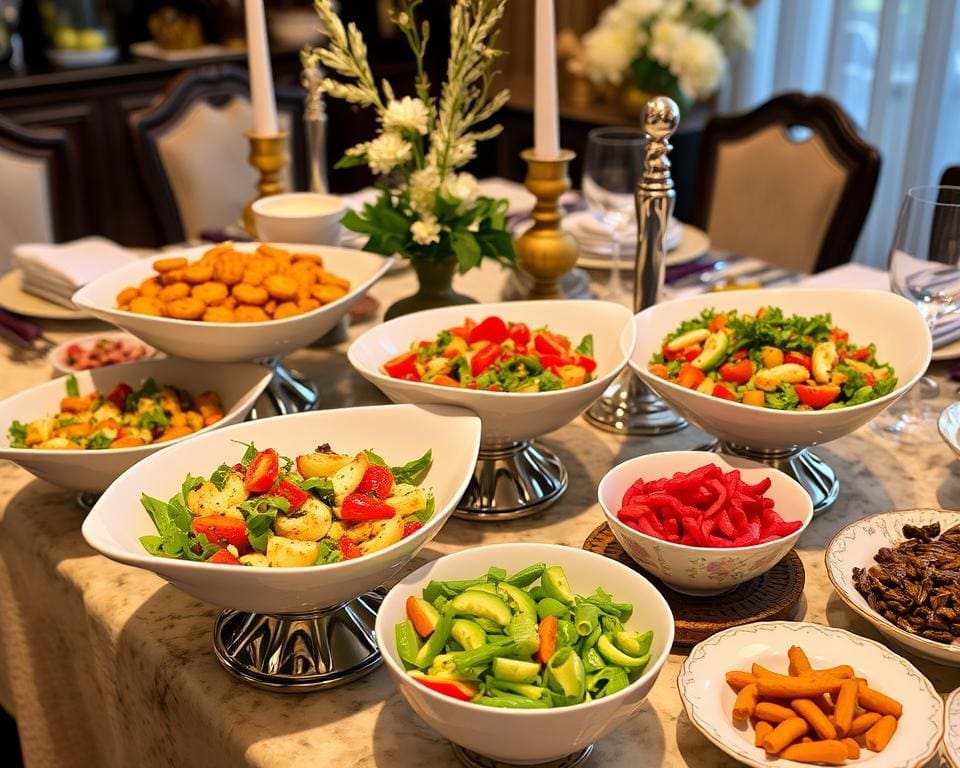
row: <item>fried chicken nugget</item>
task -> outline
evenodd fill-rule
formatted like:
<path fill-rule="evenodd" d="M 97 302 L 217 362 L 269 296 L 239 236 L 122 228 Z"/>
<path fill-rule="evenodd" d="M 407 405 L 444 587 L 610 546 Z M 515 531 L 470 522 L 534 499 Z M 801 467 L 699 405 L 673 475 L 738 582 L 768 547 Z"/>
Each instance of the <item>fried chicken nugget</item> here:
<path fill-rule="evenodd" d="M 275 258 L 283 258 L 290 259 L 291 257 L 290 253 L 284 249 L 266 243 L 262 243 L 257 247 L 256 255 L 272 259 Z"/>
<path fill-rule="evenodd" d="M 142 296 L 138 296 L 131 301 L 129 307 L 129 311 L 140 314 L 155 316 L 165 316 L 164 304 L 154 297 Z"/>
<path fill-rule="evenodd" d="M 279 304 L 274 312 L 273 319 L 277 320 L 298 315 L 302 313 L 298 305 L 293 302 L 288 301 Z"/>
<path fill-rule="evenodd" d="M 184 269 L 183 278 L 185 282 L 196 285 L 210 281 L 213 276 L 213 264 L 199 262 L 190 265 Z"/>
<path fill-rule="evenodd" d="M 116 301 L 119 306 L 128 305 L 134 299 L 140 295 L 139 289 L 134 287 L 129 287 L 122 290 L 116 297 Z"/>
<path fill-rule="evenodd" d="M 170 302 L 166 305 L 168 314 L 173 318 L 187 320 L 196 320 L 201 318 L 204 314 L 207 308 L 205 304 L 198 299 L 191 297 L 185 297 Z"/>
<path fill-rule="evenodd" d="M 346 295 L 347 290 L 341 286 L 326 284 L 314 285 L 311 291 L 312 297 L 324 304 L 330 303 Z"/>
<path fill-rule="evenodd" d="M 294 278 L 280 274 L 274 274 L 267 277 L 264 281 L 263 286 L 272 298 L 282 301 L 288 301 L 297 296 L 298 284 Z"/>
<path fill-rule="evenodd" d="M 311 262 L 319 267 L 323 267 L 323 259 L 319 254 L 295 253 L 291 255 L 293 263 L 300 262 Z"/>
<path fill-rule="evenodd" d="M 220 254 L 216 260 L 214 266 L 213 275 L 214 279 L 228 286 L 234 285 L 242 281 L 245 269 L 243 260 L 241 256 L 233 252 Z"/>
<path fill-rule="evenodd" d="M 311 286 L 318 281 L 317 268 L 313 263 L 306 261 L 299 261 L 286 268 L 282 273 L 297 281 L 298 285 L 304 285 Z"/>
<path fill-rule="evenodd" d="M 185 257 L 176 257 L 172 258 L 167 258 L 156 261 L 152 264 L 154 270 L 160 273 L 168 272 L 175 269 L 180 269 L 186 267 L 188 262 Z"/>
<path fill-rule="evenodd" d="M 231 323 L 235 321 L 234 311 L 230 308 L 222 306 L 212 306 L 207 308 L 202 316 L 202 320 L 206 322 L 210 322 Z"/>
<path fill-rule="evenodd" d="M 275 311 L 278 304 L 276 300 L 271 298 L 262 306 L 266 314 L 272 317 Z"/>
<path fill-rule="evenodd" d="M 242 283 L 255 286 L 261 286 L 267 276 L 266 272 L 259 268 L 246 267 L 242 274 Z"/>
<path fill-rule="evenodd" d="M 142 296 L 147 297 L 156 297 L 159 293 L 162 287 L 159 281 L 155 278 L 148 278 L 141 283 L 139 289 Z"/>
<path fill-rule="evenodd" d="M 232 296 L 228 296 L 220 306 L 232 310 L 236 308 L 237 304 L 236 299 Z"/>
<path fill-rule="evenodd" d="M 162 273 L 158 277 L 159 281 L 164 285 L 171 285 L 178 282 L 183 282 L 184 269 L 175 269 Z"/>
<path fill-rule="evenodd" d="M 319 281 L 323 284 L 341 287 L 346 290 L 349 290 L 350 286 L 350 281 L 346 279 L 325 270 L 318 268 L 317 272 Z"/>
<path fill-rule="evenodd" d="M 193 286 L 190 295 L 194 298 L 198 299 L 208 306 L 216 306 L 221 304 L 225 301 L 229 294 L 227 286 L 220 282 L 212 281 Z"/>
<path fill-rule="evenodd" d="M 270 319 L 261 307 L 241 304 L 237 306 L 234 312 L 234 322 L 259 322 L 266 321 Z"/>
<path fill-rule="evenodd" d="M 303 313 L 311 311 L 320 307 L 321 303 L 317 300 L 311 297 L 311 298 L 300 299 L 297 303 Z"/>
<path fill-rule="evenodd" d="M 190 286 L 184 282 L 177 282 L 163 287 L 158 294 L 158 298 L 162 301 L 169 302 L 189 296 L 191 291 Z"/>
<path fill-rule="evenodd" d="M 233 286 L 231 294 L 237 301 L 239 305 L 254 305 L 260 307 L 268 301 L 269 296 L 265 288 L 258 285 L 254 285 L 244 282 Z"/>

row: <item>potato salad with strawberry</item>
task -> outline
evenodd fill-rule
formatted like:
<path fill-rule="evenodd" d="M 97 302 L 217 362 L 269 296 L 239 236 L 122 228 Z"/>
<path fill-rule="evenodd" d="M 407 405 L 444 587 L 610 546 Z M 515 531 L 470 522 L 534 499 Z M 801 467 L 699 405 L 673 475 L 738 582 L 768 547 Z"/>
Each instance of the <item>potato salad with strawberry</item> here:
<path fill-rule="evenodd" d="M 432 465 L 432 451 L 404 465 L 391 467 L 370 449 L 354 455 L 334 453 L 327 444 L 293 459 L 280 455 L 272 448 L 258 450 L 250 443 L 238 464 L 221 464 L 208 478 L 190 475 L 184 481 L 179 493 L 166 502 L 143 495 L 141 501 L 157 528 L 157 535 L 140 537 L 144 548 L 153 555 L 226 565 L 261 567 L 299 567 L 329 564 L 370 554 L 393 544 L 421 529 L 434 513 L 435 503 L 431 490 L 419 486 Z"/>
<path fill-rule="evenodd" d="M 853 342 L 846 331 L 834 325 L 829 313 L 811 317 L 787 316 L 777 307 L 763 307 L 753 314 L 705 309 L 699 317 L 684 322 L 663 340 L 661 351 L 652 356 L 648 370 L 656 376 L 707 395 L 752 406 L 797 411 L 827 410 L 859 405 L 889 394 L 896 388 L 897 380 L 892 366 L 878 362 L 875 345 Z"/>
<path fill-rule="evenodd" d="M 593 379 L 597 364 L 593 356 L 593 336 L 587 334 L 575 348 L 570 339 L 545 328 L 531 329 L 524 323 L 509 323 L 495 315 L 476 322 L 467 317 L 463 325 L 444 329 L 431 341 L 415 341 L 407 351 L 386 362 L 383 367 L 384 372 L 394 378 L 445 386 L 499 392 L 533 393 L 558 390 L 581 385 Z"/>

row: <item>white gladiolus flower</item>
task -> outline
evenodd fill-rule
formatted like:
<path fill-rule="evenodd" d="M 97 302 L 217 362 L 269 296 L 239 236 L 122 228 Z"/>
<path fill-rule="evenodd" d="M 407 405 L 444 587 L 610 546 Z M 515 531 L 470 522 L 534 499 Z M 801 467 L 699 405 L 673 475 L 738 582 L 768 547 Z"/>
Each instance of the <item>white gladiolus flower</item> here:
<path fill-rule="evenodd" d="M 597 26 L 583 36 L 584 61 L 587 75 L 594 83 L 609 82 L 618 85 L 622 80 L 625 71 L 639 50 L 636 27 L 626 24 L 614 26 Z"/>
<path fill-rule="evenodd" d="M 751 49 L 754 43 L 755 33 L 755 25 L 751 14 L 738 1 L 730 4 L 726 21 L 721 29 L 724 42 L 730 51 L 742 51 Z"/>
<path fill-rule="evenodd" d="M 726 10 L 727 0 L 694 0 L 693 5 L 694 9 L 715 17 L 721 16 Z"/>
<path fill-rule="evenodd" d="M 717 89 L 726 70 L 727 62 L 722 48 L 713 36 L 700 30 L 693 29 L 677 44 L 669 70 L 678 78 L 681 89 L 688 97 L 702 99 L 711 96 Z"/>
<path fill-rule="evenodd" d="M 455 168 L 464 165 L 475 157 L 476 151 L 476 145 L 475 141 L 469 140 L 461 140 L 455 144 L 451 150 L 450 161 L 451 167 Z"/>
<path fill-rule="evenodd" d="M 651 58 L 662 65 L 668 67 L 675 61 L 677 48 L 690 32 L 690 28 L 683 24 L 669 19 L 660 19 L 651 26 L 651 37 L 649 51 Z"/>
<path fill-rule="evenodd" d="M 412 155 L 412 145 L 398 134 L 387 130 L 367 145 L 367 157 L 369 166 L 375 174 L 388 174 L 397 166 L 409 160 Z"/>
<path fill-rule="evenodd" d="M 433 166 L 427 166 L 424 168 L 416 171 L 411 174 L 409 191 L 411 208 L 420 215 L 433 213 L 436 192 L 440 185 L 440 178 L 438 170 Z"/>
<path fill-rule="evenodd" d="M 413 223 L 410 228 L 411 233 L 415 242 L 421 245 L 430 245 L 439 242 L 440 237 L 441 227 L 436 218 L 432 216 L 428 216 Z"/>
<path fill-rule="evenodd" d="M 457 174 L 449 174 L 442 184 L 442 192 L 445 196 L 455 198 L 461 201 L 461 208 L 468 208 L 476 199 L 480 191 L 477 180 L 471 173 L 461 173 Z"/>
<path fill-rule="evenodd" d="M 367 152 L 369 144 L 368 142 L 364 142 L 356 145 L 347 149 L 345 153 L 347 156 L 354 157 L 358 157 L 363 155 Z"/>
<path fill-rule="evenodd" d="M 412 130 L 421 135 L 426 135 L 428 128 L 429 110 L 422 100 L 406 96 L 399 100 L 391 100 L 387 105 L 386 109 L 381 118 L 384 126 L 387 130 Z"/>

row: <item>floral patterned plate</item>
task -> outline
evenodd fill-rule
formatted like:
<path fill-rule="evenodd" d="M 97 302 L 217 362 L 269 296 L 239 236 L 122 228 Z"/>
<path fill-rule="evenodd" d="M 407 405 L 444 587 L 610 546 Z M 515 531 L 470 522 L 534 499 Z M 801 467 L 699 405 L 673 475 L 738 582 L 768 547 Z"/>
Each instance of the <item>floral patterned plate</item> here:
<path fill-rule="evenodd" d="M 856 589 L 853 579 L 854 567 L 867 568 L 874 564 L 874 556 L 880 548 L 896 545 L 903 540 L 902 531 L 904 523 L 921 526 L 939 522 L 943 531 L 960 523 L 960 512 L 935 509 L 917 509 L 881 513 L 863 518 L 842 529 L 827 546 L 825 556 L 827 574 L 839 596 L 847 606 L 870 622 L 884 635 L 906 649 L 920 656 L 953 666 L 960 666 L 960 644 L 949 645 L 924 638 L 899 628 L 871 608 L 864 597 Z"/>
<path fill-rule="evenodd" d="M 950 766 L 954 768 L 960 768 L 960 687 L 947 698 L 945 713 L 944 753 Z"/>
<path fill-rule="evenodd" d="M 729 670 L 749 670 L 754 661 L 785 675 L 787 666 L 787 651 L 791 645 L 799 645 L 805 650 L 815 668 L 852 664 L 857 675 L 874 682 L 879 690 L 897 698 L 904 707 L 895 735 L 882 753 L 864 750 L 855 765 L 867 768 L 916 768 L 926 763 L 937 751 L 943 732 L 943 702 L 931 683 L 910 663 L 878 643 L 842 630 L 810 623 L 760 622 L 720 632 L 695 646 L 683 664 L 678 679 L 678 687 L 687 715 L 698 730 L 724 752 L 746 765 L 756 768 L 800 768 L 803 764 L 790 760 L 767 757 L 762 749 L 754 746 L 753 728 L 746 724 L 735 724 L 730 715 L 736 696 L 723 677 Z"/>

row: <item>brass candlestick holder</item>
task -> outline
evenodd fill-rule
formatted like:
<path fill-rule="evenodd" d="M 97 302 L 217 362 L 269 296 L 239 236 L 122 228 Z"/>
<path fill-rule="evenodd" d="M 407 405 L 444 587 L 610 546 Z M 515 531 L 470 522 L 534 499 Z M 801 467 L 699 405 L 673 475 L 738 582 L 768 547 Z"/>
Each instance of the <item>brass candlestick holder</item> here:
<path fill-rule="evenodd" d="M 562 150 L 557 158 L 542 158 L 532 150 L 524 150 L 520 157 L 529 165 L 524 185 L 537 199 L 532 213 L 533 225 L 514 241 L 519 267 L 530 279 L 520 281 L 528 290 L 527 299 L 551 299 L 569 297 L 588 289 L 588 285 L 571 285 L 570 276 L 579 255 L 579 247 L 575 238 L 561 229 L 560 223 L 564 215 L 559 199 L 571 186 L 568 170 L 569 164 L 576 154 L 570 150 Z"/>
<path fill-rule="evenodd" d="M 287 132 L 281 131 L 271 136 L 257 135 L 252 131 L 248 131 L 244 134 L 250 143 L 249 163 L 260 172 L 260 178 L 257 184 L 258 195 L 249 201 L 243 211 L 243 226 L 251 236 L 256 237 L 256 228 L 252 206 L 254 202 L 260 198 L 285 192 L 284 186 L 280 179 L 281 173 L 288 163 L 287 150 Z"/>

